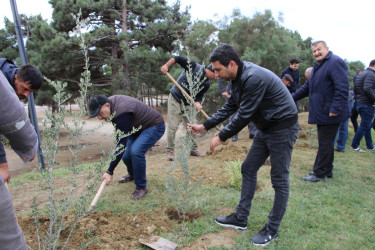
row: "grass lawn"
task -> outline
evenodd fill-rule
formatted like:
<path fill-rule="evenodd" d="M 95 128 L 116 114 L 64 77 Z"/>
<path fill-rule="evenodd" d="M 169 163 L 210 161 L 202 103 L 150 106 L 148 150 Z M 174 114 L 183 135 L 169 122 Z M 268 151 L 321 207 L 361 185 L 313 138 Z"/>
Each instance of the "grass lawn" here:
<path fill-rule="evenodd" d="M 345 153 L 335 152 L 335 156 L 333 178 L 320 183 L 310 183 L 302 181 L 301 177 L 307 175 L 312 169 L 316 154 L 317 142 L 315 126 L 303 124 L 304 129 L 296 143 L 290 168 L 290 196 L 287 210 L 279 230 L 279 238 L 268 246 L 269 249 L 375 249 L 375 152 L 359 153 L 349 149 L 353 133 L 351 127 Z M 216 171 L 222 171 L 216 174 L 224 175 L 226 181 L 214 184 L 204 181 L 197 193 L 196 203 L 192 210 L 199 211 L 202 215 L 199 219 L 192 222 L 176 224 L 172 231 L 158 231 L 159 235 L 176 243 L 183 249 L 231 249 L 257 249 L 248 240 L 261 229 L 267 221 L 269 212 L 272 206 L 274 194 L 269 175 L 270 166 L 265 165 L 259 170 L 258 181 L 259 189 L 255 194 L 250 215 L 248 219 L 248 231 L 236 231 L 230 247 L 217 245 L 204 248 L 193 247 L 198 238 L 212 233 L 219 234 L 233 229 L 224 229 L 214 222 L 214 217 L 227 215 L 235 210 L 241 191 L 232 187 L 229 182 L 231 173 L 230 167 L 221 160 L 206 157 L 201 159 L 192 159 L 192 164 L 199 168 L 212 168 L 211 172 Z M 152 213 L 153 209 L 164 207 L 172 207 L 172 203 L 167 197 L 165 183 L 169 163 L 163 155 L 151 155 L 148 159 L 150 165 L 160 162 L 159 167 L 150 166 L 147 171 L 149 186 L 153 190 L 143 199 L 134 203 L 128 199 L 133 190 L 133 186 L 124 190 L 124 185 L 115 184 L 107 187 L 96 208 L 99 213 L 110 210 L 115 213 L 124 212 L 136 215 L 141 212 L 147 212 Z M 37 196 L 39 181 L 36 173 L 13 178 L 10 186 L 12 193 L 19 192 L 27 187 Z M 246 129 L 240 133 L 240 139 L 235 145 L 249 148 L 251 140 L 245 139 L 248 135 Z M 55 171 L 60 178 L 68 178 L 69 174 L 65 169 Z M 122 164 L 119 171 L 118 177 L 126 170 Z M 365 148 L 363 138 L 361 146 Z"/>

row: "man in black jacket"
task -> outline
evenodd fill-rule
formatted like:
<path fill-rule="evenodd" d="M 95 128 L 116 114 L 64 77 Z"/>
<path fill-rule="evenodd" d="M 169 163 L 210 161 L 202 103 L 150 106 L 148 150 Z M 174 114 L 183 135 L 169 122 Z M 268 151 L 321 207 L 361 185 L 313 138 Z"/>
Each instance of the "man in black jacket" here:
<path fill-rule="evenodd" d="M 354 88 L 355 96 L 356 107 L 358 112 L 361 117 L 361 122 L 356 132 L 351 145 L 353 150 L 360 152 L 364 152 L 359 146 L 361 140 L 364 135 L 366 142 L 366 146 L 368 150 L 375 151 L 375 148 L 372 139 L 371 132 L 371 128 L 373 121 L 375 113 L 375 59 L 370 62 L 370 63 L 368 68 L 361 74 L 357 77 Z"/>
<path fill-rule="evenodd" d="M 187 94 L 191 95 L 189 88 L 189 84 L 186 73 L 191 70 L 193 81 L 197 81 L 200 82 L 200 90 L 194 98 L 197 111 L 203 108 L 201 104 L 204 95 L 210 86 L 210 80 L 216 79 L 214 73 L 210 66 L 204 66 L 192 61 L 189 62 L 186 58 L 178 56 L 173 57 L 161 67 L 161 73 L 166 74 L 171 66 L 177 63 L 184 69 L 177 80 L 180 86 L 185 90 Z M 174 85 L 170 90 L 170 93 L 168 99 L 168 112 L 167 117 L 168 121 L 167 132 L 167 146 L 166 148 L 168 160 L 173 160 L 174 156 L 175 138 L 176 133 L 181 120 L 182 118 L 186 126 L 187 119 L 183 114 L 186 109 L 186 105 L 188 105 L 187 99 L 177 86 Z M 191 155 L 201 157 L 205 155 L 198 151 L 196 141 L 194 140 L 191 152 Z"/>
<path fill-rule="evenodd" d="M 235 113 L 233 119 L 223 128 L 219 134 L 212 139 L 210 147 L 211 151 L 245 127 L 252 120 L 259 130 L 255 136 L 249 152 L 241 167 L 242 179 L 241 197 L 235 213 L 225 217 L 216 217 L 216 224 L 241 230 L 247 230 L 247 218 L 250 212 L 251 203 L 256 189 L 257 172 L 269 156 L 271 163 L 271 179 L 275 194 L 274 204 L 269 216 L 268 222 L 258 234 L 250 239 L 256 245 L 264 246 L 277 237 L 280 224 L 286 210 L 289 193 L 289 167 L 294 143 L 298 135 L 298 112 L 291 95 L 279 77 L 270 71 L 252 63 L 241 61 L 237 52 L 230 44 L 220 44 L 211 54 L 210 60 L 215 71 L 215 75 L 223 80 L 229 80 L 232 84 L 232 94 L 222 108 L 202 124 L 187 124 L 193 135 L 210 129 L 227 119 Z"/>

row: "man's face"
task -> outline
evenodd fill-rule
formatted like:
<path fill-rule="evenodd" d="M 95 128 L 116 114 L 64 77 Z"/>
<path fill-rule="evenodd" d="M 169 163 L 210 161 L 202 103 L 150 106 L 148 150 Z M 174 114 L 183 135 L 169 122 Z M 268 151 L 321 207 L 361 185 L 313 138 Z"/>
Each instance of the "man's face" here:
<path fill-rule="evenodd" d="M 109 103 L 105 103 L 104 106 L 103 104 L 98 115 L 98 119 L 101 120 L 107 120 L 111 115 L 110 109 L 110 105 Z"/>
<path fill-rule="evenodd" d="M 299 63 L 293 63 L 295 64 L 290 64 L 290 68 L 294 71 L 296 71 L 298 69 L 299 65 Z"/>
<path fill-rule="evenodd" d="M 216 79 L 215 73 L 208 69 L 205 69 L 205 77 L 210 80 L 212 80 Z"/>
<path fill-rule="evenodd" d="M 322 62 L 325 57 L 326 57 L 329 52 L 329 48 L 325 46 L 324 45 L 323 43 L 319 43 L 315 46 L 312 46 L 312 50 L 314 58 L 315 58 L 318 63 Z"/>
<path fill-rule="evenodd" d="M 290 86 L 291 82 L 288 80 L 284 78 L 282 80 L 284 84 L 288 87 Z"/>
<path fill-rule="evenodd" d="M 218 61 L 216 61 L 211 63 L 215 71 L 215 78 L 220 77 L 223 81 L 234 80 L 236 76 L 238 67 L 235 67 L 236 65 L 234 61 L 230 61 L 230 62 L 227 68 Z"/>
<path fill-rule="evenodd" d="M 27 82 L 25 82 L 20 78 L 16 74 L 14 77 L 15 89 L 17 96 L 21 99 L 27 99 L 30 94 L 30 93 L 35 92 L 33 91 L 35 90 L 31 89 L 31 85 Z"/>

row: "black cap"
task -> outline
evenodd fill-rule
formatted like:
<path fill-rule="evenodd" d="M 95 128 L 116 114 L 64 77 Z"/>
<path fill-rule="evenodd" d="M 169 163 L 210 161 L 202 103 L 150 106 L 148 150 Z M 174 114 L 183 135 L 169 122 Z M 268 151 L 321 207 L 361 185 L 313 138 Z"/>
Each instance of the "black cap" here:
<path fill-rule="evenodd" d="M 210 64 L 207 66 L 205 67 L 212 72 L 214 72 L 214 70 L 212 64 Z"/>
<path fill-rule="evenodd" d="M 109 102 L 107 98 L 104 96 L 100 95 L 96 95 L 94 96 L 93 96 L 89 103 L 89 118 L 91 118 L 96 117 L 99 113 L 101 108 L 104 104 Z"/>

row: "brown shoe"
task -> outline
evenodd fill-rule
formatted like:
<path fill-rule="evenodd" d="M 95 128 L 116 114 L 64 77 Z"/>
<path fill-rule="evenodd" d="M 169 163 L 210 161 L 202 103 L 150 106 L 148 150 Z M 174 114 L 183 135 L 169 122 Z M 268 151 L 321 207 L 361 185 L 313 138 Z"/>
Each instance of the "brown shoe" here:
<path fill-rule="evenodd" d="M 167 158 L 169 161 L 173 161 L 174 159 L 174 152 L 167 152 Z"/>
<path fill-rule="evenodd" d="M 141 189 L 136 189 L 131 196 L 131 200 L 132 199 L 136 200 L 141 198 L 147 194 L 148 190 L 145 188 L 139 188 Z"/>
<path fill-rule="evenodd" d="M 134 180 L 134 177 L 130 175 L 126 175 L 126 176 L 121 177 L 118 182 L 121 183 L 126 183 Z"/>
<path fill-rule="evenodd" d="M 205 155 L 201 153 L 197 150 L 193 151 L 191 151 L 190 155 L 193 156 L 200 157 L 204 157 Z"/>

